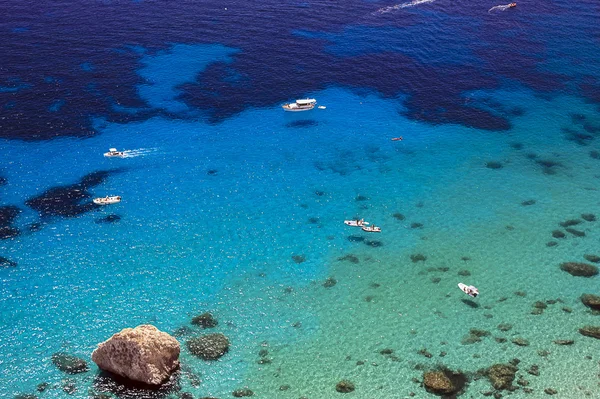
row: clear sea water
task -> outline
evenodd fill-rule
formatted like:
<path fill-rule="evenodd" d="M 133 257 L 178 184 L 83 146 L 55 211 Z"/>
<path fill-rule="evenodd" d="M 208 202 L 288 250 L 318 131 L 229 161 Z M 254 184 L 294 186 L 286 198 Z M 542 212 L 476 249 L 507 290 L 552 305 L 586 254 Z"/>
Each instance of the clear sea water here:
<path fill-rule="evenodd" d="M 20 209 L 14 218 L 2 207 L 2 232 L 15 228 L 0 241 L 0 255 L 18 265 L 0 267 L 0 398 L 29 392 L 43 398 L 88 398 L 98 372 L 90 357 L 97 344 L 124 328 L 150 323 L 171 334 L 185 325 L 193 331 L 178 338 L 182 346 L 180 387 L 195 397 L 231 397 L 231 391 L 248 386 L 257 398 L 335 398 L 335 383 L 346 378 L 355 384 L 354 398 L 431 398 L 418 382 L 424 371 L 443 365 L 472 377 L 463 397 L 479 397 L 493 387 L 477 371 L 515 358 L 533 393 L 516 390 L 511 398 L 543 397 L 545 388 L 557 389 L 559 398 L 600 397 L 598 368 L 600 341 L 579 335 L 578 328 L 600 322 L 578 299 L 584 293 L 600 295 L 599 277 L 573 277 L 558 268 L 562 262 L 582 262 L 586 254 L 600 255 L 600 220 L 573 226 L 586 236 L 551 237 L 561 222 L 600 212 L 600 4 L 591 0 L 529 0 L 510 10 L 490 10 L 497 2 L 436 1 L 420 2 L 353 1 L 338 3 L 319 1 L 207 2 L 182 1 L 2 2 L 0 90 L 1 205 Z M 193 315 L 210 310 L 231 342 L 230 352 L 214 363 L 195 358 L 185 349 L 186 338 L 205 333 L 189 324 Z M 54 352 L 67 352 L 89 361 L 92 370 L 72 377 L 58 371 L 50 361 Z M 310 96 L 327 108 L 298 113 L 284 113 L 281 103 Z M 367 234 L 342 222 L 359 216 L 383 228 L 381 234 Z M 87 207 L 93 196 L 122 195 L 122 203 L 100 208 Z M 30 200 L 58 187 L 71 187 L 66 194 L 47 199 L 41 212 Z M 460 281 L 477 286 L 482 294 L 471 302 L 456 286 Z M 109 159 L 101 156 L 110 146 L 133 151 L 126 159 Z M 473 327 L 492 334 L 471 345 L 463 341 Z M 551 301 L 541 315 L 531 314 L 535 301 Z M 78 387 L 70 396 L 62 390 L 66 378 Z M 86 185 L 96 172 L 105 172 L 105 178 Z M 575 339 L 572 346 L 555 345 L 557 339 Z M 530 346 L 513 345 L 513 338 L 526 338 Z M 269 362 L 260 362 L 259 350 L 267 349 Z M 380 355 L 381 349 L 393 349 L 397 358 Z M 526 373 L 532 365 L 539 365 L 539 377 Z M 35 391 L 38 383 L 51 384 L 42 394 Z M 330 276 L 338 282 L 331 288 L 322 286 Z M 513 325 L 509 332 L 497 329 L 502 322 Z M 108 215 L 118 215 L 119 221 L 102 222 Z"/>

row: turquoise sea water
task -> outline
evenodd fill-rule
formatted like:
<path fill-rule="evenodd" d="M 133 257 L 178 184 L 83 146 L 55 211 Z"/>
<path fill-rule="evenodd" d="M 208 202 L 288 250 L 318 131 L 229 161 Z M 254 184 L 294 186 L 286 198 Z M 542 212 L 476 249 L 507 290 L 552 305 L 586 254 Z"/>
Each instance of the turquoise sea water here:
<path fill-rule="evenodd" d="M 171 334 L 204 310 L 213 312 L 231 343 L 230 352 L 217 362 L 206 363 L 189 355 L 182 336 L 182 391 L 198 396 L 230 397 L 232 390 L 248 386 L 260 398 L 335 398 L 337 381 L 348 378 L 357 385 L 353 398 L 433 397 L 411 379 L 421 379 L 423 371 L 440 364 L 473 375 L 480 369 L 518 357 L 520 372 L 535 393 L 513 392 L 512 398 L 542 397 L 544 388 L 555 388 L 560 398 L 598 397 L 598 340 L 581 336 L 577 328 L 600 321 L 578 300 L 581 293 L 598 293 L 598 278 L 575 278 L 558 269 L 561 262 L 583 260 L 583 254 L 599 254 L 600 222 L 584 222 L 574 227 L 586 235 L 553 240 L 551 233 L 564 221 L 590 212 L 600 217 L 600 160 L 592 155 L 600 149 L 597 139 L 575 136 L 600 127 L 598 105 L 570 93 L 542 93 L 507 79 L 499 88 L 464 91 L 462 101 L 500 113 L 512 124 L 508 131 L 487 131 L 453 123 L 431 124 L 406 116 L 408 95 L 386 96 L 371 89 L 334 85 L 296 95 L 314 97 L 327 108 L 298 113 L 283 113 L 279 104 L 248 108 L 218 122 L 210 121 L 202 109 L 192 109 L 179 96 L 181 87 L 215 63 L 229 64 L 237 49 L 219 45 L 172 44 L 163 52 L 141 55 L 136 90 L 147 106 L 166 113 L 122 124 L 94 114 L 94 137 L 62 137 L 47 141 L 2 140 L 4 186 L 0 190 L 4 204 L 20 204 L 52 187 L 73 184 L 91 172 L 113 171 L 105 182 L 89 189 L 93 196 L 122 195 L 123 202 L 71 218 L 50 217 L 37 232 L 27 233 L 27 226 L 40 220 L 36 212 L 24 206 L 16 224 L 24 234 L 1 242 L 3 255 L 19 266 L 0 269 L 0 397 L 32 392 L 41 381 L 52 384 L 40 397 L 67 397 L 61 388 L 66 377 L 75 380 L 77 389 L 70 397 L 87 398 L 98 371 L 89 356 L 97 344 L 123 328 L 149 323 Z M 65 376 L 52 365 L 51 355 L 62 350 L 90 361 L 91 372 L 75 376 Z M 344 219 L 361 217 L 383 228 L 381 234 L 367 234 L 343 224 Z M 492 389 L 487 379 L 472 380 L 463 397 L 477 397 Z M 114 160 L 101 156 L 110 146 L 133 151 L 134 156 Z M 457 287 L 458 281 L 477 286 L 482 294 L 471 302 Z M 492 332 L 472 345 L 462 341 L 472 327 Z M 559 300 L 539 315 L 530 314 L 536 301 Z M 136 115 L 146 109 L 114 102 L 114 108 Z M 114 223 L 96 223 L 112 213 L 122 218 Z M 555 339 L 575 339 L 573 346 L 555 346 Z M 259 363 L 259 350 L 267 348 L 269 363 Z M 510 341 L 518 337 L 529 340 L 530 346 L 517 346 Z M 525 372 L 534 364 L 540 367 L 539 377 Z M 338 282 L 331 288 L 322 285 L 330 276 Z M 496 327 L 502 322 L 513 325 L 506 333 Z M 202 382 L 195 387 L 189 373 L 197 374 Z M 470 51 L 459 54 L 460 62 L 468 62 Z M 378 352 L 393 348 L 395 359 Z M 343 43 L 326 51 L 345 52 Z M 171 118 L 167 113 L 184 113 L 186 118 Z M 346 32 L 347 40 L 365 32 Z M 410 260 L 420 253 L 425 261 Z"/>

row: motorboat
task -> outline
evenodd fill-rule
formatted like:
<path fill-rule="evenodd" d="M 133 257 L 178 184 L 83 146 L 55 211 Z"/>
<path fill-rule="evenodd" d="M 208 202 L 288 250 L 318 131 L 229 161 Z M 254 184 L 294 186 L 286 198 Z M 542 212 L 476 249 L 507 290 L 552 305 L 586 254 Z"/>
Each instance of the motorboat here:
<path fill-rule="evenodd" d="M 478 296 L 479 294 L 479 292 L 477 288 L 471 285 L 472 286 L 468 286 L 462 283 L 458 283 L 458 287 L 465 293 L 470 296 L 474 298 Z"/>
<path fill-rule="evenodd" d="M 377 226 L 373 225 L 371 226 L 362 226 L 361 229 L 366 232 L 381 232 L 381 228 Z"/>
<path fill-rule="evenodd" d="M 119 203 L 121 200 L 121 196 L 107 196 L 105 197 L 101 197 L 93 199 L 93 203 L 99 205 L 107 205 Z"/>
<path fill-rule="evenodd" d="M 508 8 L 513 8 L 517 6 L 517 3 L 513 2 L 513 3 L 508 4 Z"/>
<path fill-rule="evenodd" d="M 286 111 L 297 112 L 302 111 L 313 110 L 316 104 L 316 99 L 306 98 L 308 99 L 298 99 L 292 103 L 286 103 L 281 107 Z"/>
<path fill-rule="evenodd" d="M 125 152 L 123 151 L 117 151 L 117 149 L 115 148 L 110 148 L 108 152 L 104 153 L 104 156 L 107 157 L 125 157 Z"/>
<path fill-rule="evenodd" d="M 357 227 L 361 227 L 367 225 L 369 225 L 369 222 L 365 222 L 364 219 L 359 219 L 361 220 L 345 220 L 344 223 L 349 226 Z"/>

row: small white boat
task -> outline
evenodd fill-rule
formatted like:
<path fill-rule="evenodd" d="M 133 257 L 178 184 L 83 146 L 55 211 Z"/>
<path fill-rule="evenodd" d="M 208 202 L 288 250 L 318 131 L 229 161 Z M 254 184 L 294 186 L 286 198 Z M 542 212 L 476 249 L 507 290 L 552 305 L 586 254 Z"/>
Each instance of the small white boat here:
<path fill-rule="evenodd" d="M 362 226 L 361 229 L 366 232 L 381 232 L 381 228 L 377 226 L 373 225 L 371 226 Z"/>
<path fill-rule="evenodd" d="M 104 153 L 104 156 L 107 157 L 125 157 L 125 152 L 123 151 L 117 151 L 117 149 L 115 148 L 110 148 L 108 152 Z"/>
<path fill-rule="evenodd" d="M 471 285 L 472 286 L 468 286 L 462 283 L 458 283 L 458 286 L 463 292 L 472 297 L 477 297 L 479 294 L 478 289 L 475 287 Z"/>
<path fill-rule="evenodd" d="M 318 109 L 326 109 L 326 106 L 318 106 Z"/>
<path fill-rule="evenodd" d="M 303 111 L 311 110 L 315 107 L 316 103 L 316 99 L 306 98 L 308 99 L 299 99 L 292 103 L 286 103 L 281 107 L 286 111 L 296 112 Z"/>
<path fill-rule="evenodd" d="M 93 199 L 93 203 L 99 205 L 108 205 L 118 203 L 121 201 L 121 196 L 107 196 L 105 197 L 101 197 Z"/>
<path fill-rule="evenodd" d="M 365 222 L 364 219 L 359 219 L 361 220 L 345 220 L 344 223 L 349 226 L 357 227 L 361 227 L 369 224 L 369 222 Z"/>

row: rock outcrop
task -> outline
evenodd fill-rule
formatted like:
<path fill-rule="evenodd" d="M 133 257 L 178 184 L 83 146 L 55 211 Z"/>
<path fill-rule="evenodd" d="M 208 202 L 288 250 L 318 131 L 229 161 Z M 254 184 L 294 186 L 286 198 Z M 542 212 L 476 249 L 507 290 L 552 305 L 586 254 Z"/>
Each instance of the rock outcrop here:
<path fill-rule="evenodd" d="M 450 379 L 446 375 L 443 371 L 430 371 L 423 374 L 423 382 L 425 389 L 429 392 L 440 395 L 447 395 L 453 393 L 455 389 Z"/>
<path fill-rule="evenodd" d="M 169 379 L 171 373 L 179 368 L 179 361 L 180 347 L 179 343 L 175 338 L 151 325 L 142 325 L 135 328 L 127 328 L 115 334 L 105 342 L 99 344 L 92 354 L 92 360 L 102 369 L 134 381 L 150 385 L 160 385 Z"/>

